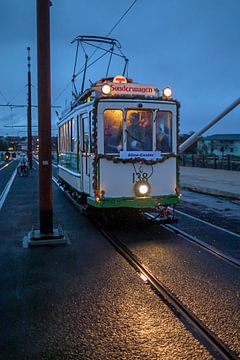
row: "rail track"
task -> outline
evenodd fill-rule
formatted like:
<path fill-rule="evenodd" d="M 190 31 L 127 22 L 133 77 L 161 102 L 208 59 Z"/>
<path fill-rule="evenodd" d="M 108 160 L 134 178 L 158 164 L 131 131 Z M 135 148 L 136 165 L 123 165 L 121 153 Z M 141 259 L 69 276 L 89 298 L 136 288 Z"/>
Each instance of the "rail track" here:
<path fill-rule="evenodd" d="M 197 245 L 197 246 L 214 255 L 220 258 L 231 265 L 236 266 L 234 267 L 240 268 L 240 261 L 228 255 L 227 255 L 218 249 L 208 244 L 193 236 L 192 236 L 173 225 L 167 224 L 169 225 L 162 225 L 162 228 L 163 227 L 169 231 L 173 232 L 178 235 L 179 235 L 186 240 Z M 146 213 L 146 215 L 150 218 L 154 218 L 154 215 L 150 213 Z"/>
<path fill-rule="evenodd" d="M 100 227 L 99 229 L 102 234 L 139 274 L 143 280 L 149 284 L 154 291 L 164 302 L 171 310 L 182 322 L 185 326 L 208 350 L 214 357 L 224 359 L 239 359 L 238 355 L 234 353 L 209 329 L 205 326 L 203 322 L 196 317 L 187 307 L 180 302 L 176 296 L 172 294 L 170 290 L 156 277 L 152 274 L 144 264 L 133 254 L 131 250 L 127 247 L 118 239 L 111 234 L 106 228 Z"/>
<path fill-rule="evenodd" d="M 230 349 L 193 313 L 155 276 L 148 269 L 127 246 L 113 235 L 106 226 L 104 226 L 95 219 L 92 219 L 94 223 L 104 237 L 135 270 L 142 279 L 169 308 L 174 314 L 184 325 L 201 344 L 204 345 L 212 356 L 217 359 L 239 359 L 238 355 Z M 53 180 L 59 188 L 63 191 L 66 196 L 81 213 L 85 213 L 86 209 L 82 206 L 74 199 L 71 196 L 64 188 L 60 186 L 56 178 L 53 177 Z M 227 257 L 222 256 L 218 253 L 204 245 L 194 241 L 199 246 L 201 245 L 206 250 L 211 252 L 229 262 L 235 266 L 239 266 L 238 262 L 233 261 Z M 168 225 L 161 225 L 169 230 L 177 232 Z"/>

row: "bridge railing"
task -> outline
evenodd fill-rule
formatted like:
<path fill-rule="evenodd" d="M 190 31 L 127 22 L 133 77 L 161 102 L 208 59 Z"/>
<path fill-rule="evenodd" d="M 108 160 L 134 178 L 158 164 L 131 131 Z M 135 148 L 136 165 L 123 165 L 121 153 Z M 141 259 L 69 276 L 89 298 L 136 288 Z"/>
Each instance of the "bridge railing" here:
<path fill-rule="evenodd" d="M 179 160 L 180 166 L 197 167 L 207 168 L 220 169 L 238 171 L 240 171 L 240 157 L 228 155 L 224 156 L 211 155 L 206 155 L 186 154 L 182 154 L 179 156 Z"/>

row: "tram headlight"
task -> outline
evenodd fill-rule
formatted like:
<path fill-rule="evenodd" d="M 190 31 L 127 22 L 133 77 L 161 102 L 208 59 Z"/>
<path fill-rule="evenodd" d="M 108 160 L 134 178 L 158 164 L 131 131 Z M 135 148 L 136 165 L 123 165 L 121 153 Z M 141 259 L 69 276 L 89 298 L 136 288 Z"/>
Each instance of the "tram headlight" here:
<path fill-rule="evenodd" d="M 146 181 L 140 181 L 136 183 L 134 187 L 134 191 L 137 197 L 138 196 L 142 196 L 140 197 L 148 196 L 151 190 L 151 188 L 150 184 Z"/>
<path fill-rule="evenodd" d="M 162 92 L 162 96 L 166 98 L 170 98 L 172 95 L 172 89 L 169 87 L 165 87 L 167 88 L 164 88 Z"/>
<path fill-rule="evenodd" d="M 107 84 L 106 84 L 102 86 L 102 90 L 103 94 L 108 95 L 111 91 L 111 89 L 109 85 Z"/>

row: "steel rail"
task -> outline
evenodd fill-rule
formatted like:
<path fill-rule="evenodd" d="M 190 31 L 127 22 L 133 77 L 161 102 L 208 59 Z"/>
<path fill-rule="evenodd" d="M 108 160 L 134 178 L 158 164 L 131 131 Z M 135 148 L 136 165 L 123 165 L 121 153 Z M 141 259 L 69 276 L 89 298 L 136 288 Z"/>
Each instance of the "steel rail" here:
<path fill-rule="evenodd" d="M 196 217 L 187 213 L 185 213 L 179 210 L 175 209 L 175 212 L 179 214 L 192 219 L 207 225 L 211 227 L 221 231 L 229 234 L 236 237 L 240 238 L 240 234 L 238 234 L 229 230 L 225 228 L 223 228 L 219 226 L 208 222 L 202 219 Z"/>
<path fill-rule="evenodd" d="M 162 225 L 169 230 L 170 229 L 176 233 L 179 234 L 188 241 L 198 245 L 201 248 L 218 257 L 232 265 L 236 266 L 234 267 L 240 268 L 240 261 L 231 256 L 227 255 L 218 249 L 213 246 L 210 245 L 199 239 L 194 237 L 179 229 L 172 225 L 168 224 L 169 225 Z"/>
<path fill-rule="evenodd" d="M 170 309 L 175 314 L 198 341 L 204 345 L 211 354 L 216 354 L 222 358 L 221 359 L 235 360 L 239 359 L 238 355 L 230 349 L 209 329 L 205 326 L 203 322 L 199 319 L 184 305 L 180 301 L 177 297 L 173 295 L 169 289 L 155 276 L 150 271 L 132 252 L 128 247 L 115 237 L 105 228 L 98 224 L 96 220 L 91 219 L 98 228 L 101 233 L 118 252 L 122 256 L 126 259 L 131 266 L 140 274 L 143 274 L 154 291 L 164 302 Z M 82 214 L 84 211 L 83 207 L 77 203 L 65 189 L 58 183 L 56 178 L 52 176 L 52 179 L 59 188 L 63 191 L 65 195 Z"/>
<path fill-rule="evenodd" d="M 200 343 L 202 343 L 211 354 L 216 354 L 222 358 L 220 359 L 231 360 L 235 360 L 239 359 L 238 355 L 226 346 L 211 330 L 206 327 L 200 319 L 199 319 L 184 305 L 180 301 L 177 297 L 173 295 L 165 285 L 161 283 L 159 279 L 151 273 L 147 267 L 133 254 L 131 250 L 118 239 L 114 238 L 112 234 L 105 228 L 98 224 L 96 220 L 91 219 L 98 228 L 100 232 L 118 252 L 122 256 L 126 259 L 131 266 L 140 274 L 143 274 L 154 291 L 164 302 L 170 309 L 181 321 L 185 326 Z M 66 196 L 81 213 L 83 212 L 83 207 L 77 203 L 63 187 L 58 184 L 57 180 L 54 176 L 52 179 L 59 188 L 63 191 Z"/>
<path fill-rule="evenodd" d="M 102 234 L 113 246 L 130 264 L 134 269 L 145 276 L 154 291 L 165 303 L 170 309 L 182 322 L 188 330 L 190 330 L 194 337 L 205 346 L 210 353 L 216 353 L 223 359 L 239 359 L 238 355 L 230 349 L 209 329 L 204 325 L 202 321 L 195 316 L 186 306 L 181 303 L 177 297 L 172 294 L 168 288 L 157 279 L 139 259 L 119 240 L 115 238 L 104 228 L 100 227 L 99 229 Z"/>
<path fill-rule="evenodd" d="M 240 261 L 229 255 L 227 255 L 223 252 L 215 247 L 210 245 L 199 239 L 189 234 L 173 225 L 169 224 L 161 224 L 162 227 L 179 235 L 186 240 L 192 243 L 193 243 L 206 251 L 220 258 L 231 265 L 236 266 L 234 267 L 240 268 Z M 154 218 L 154 215 L 150 213 L 147 212 L 144 214 L 150 218 Z M 157 223 L 157 218 L 156 221 Z"/>

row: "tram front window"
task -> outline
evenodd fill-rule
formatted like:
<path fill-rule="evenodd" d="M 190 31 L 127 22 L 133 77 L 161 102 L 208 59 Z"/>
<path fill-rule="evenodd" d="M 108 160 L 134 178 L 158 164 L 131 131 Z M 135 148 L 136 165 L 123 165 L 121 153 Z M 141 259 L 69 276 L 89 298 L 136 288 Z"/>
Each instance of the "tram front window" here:
<path fill-rule="evenodd" d="M 172 151 L 172 113 L 168 111 L 160 111 L 160 109 L 157 113 L 156 120 L 156 149 L 157 151 L 161 151 L 163 153 L 168 153 Z"/>
<path fill-rule="evenodd" d="M 127 151 L 152 151 L 153 125 L 152 111 L 144 110 L 127 110 L 126 122 L 127 146 Z"/>
<path fill-rule="evenodd" d="M 109 109 L 104 111 L 104 153 L 119 153 L 119 151 L 123 150 L 123 115 L 121 110 L 112 110 Z"/>

